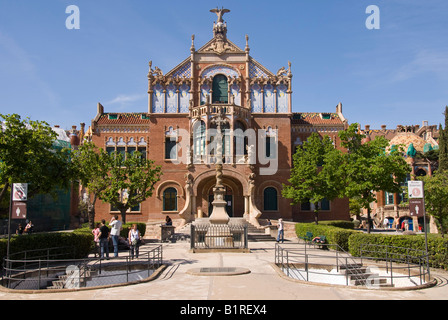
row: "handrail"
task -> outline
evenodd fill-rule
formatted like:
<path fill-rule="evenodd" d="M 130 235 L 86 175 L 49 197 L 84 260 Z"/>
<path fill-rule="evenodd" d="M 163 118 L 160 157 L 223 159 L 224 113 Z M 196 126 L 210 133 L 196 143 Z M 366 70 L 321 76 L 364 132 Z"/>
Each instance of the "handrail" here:
<path fill-rule="evenodd" d="M 56 274 L 65 273 L 70 276 L 71 274 L 67 273 L 69 267 L 73 267 L 72 269 L 77 271 L 76 276 L 80 284 L 82 279 L 86 280 L 88 276 L 88 271 L 94 270 L 98 270 L 100 275 L 104 267 L 104 258 L 93 258 L 74 259 L 54 259 L 50 260 L 40 259 L 4 259 L 4 272 L 2 276 L 2 284 L 11 289 L 11 283 L 18 284 L 26 282 L 32 283 L 26 287 L 35 285 L 37 290 L 41 289 L 41 285 L 42 281 L 53 281 Z M 162 245 L 149 248 L 149 250 L 140 251 L 138 260 L 131 262 L 131 256 L 121 256 L 110 261 L 107 265 L 120 266 L 125 266 L 125 272 L 116 274 L 116 276 L 125 275 L 127 283 L 130 274 L 148 270 L 148 275 L 151 270 L 162 264 Z M 135 264 L 146 264 L 147 268 L 141 270 L 133 271 L 129 268 Z M 97 274 L 96 279 L 103 277 Z M 126 260 L 121 263 L 120 260 Z"/>
<path fill-rule="evenodd" d="M 288 276 L 293 275 L 306 281 L 309 281 L 310 273 L 322 274 L 314 270 L 310 272 L 309 267 L 314 259 L 319 259 L 317 265 L 321 264 L 326 259 L 332 259 L 333 263 L 329 265 L 335 266 L 338 272 L 343 265 L 346 270 L 345 275 L 346 285 L 349 285 L 349 278 L 355 281 L 359 285 L 367 285 L 377 278 L 365 274 L 359 267 L 362 266 L 362 259 L 377 259 L 364 255 L 358 259 L 352 256 L 336 244 L 317 244 L 320 246 L 333 247 L 338 249 L 332 255 L 316 254 L 311 253 L 306 249 L 310 244 L 309 242 L 304 244 L 304 248 L 290 247 L 276 244 L 275 251 L 275 263 L 285 269 L 285 272 Z M 388 274 L 390 271 L 390 284 L 394 286 L 394 278 L 399 278 L 406 277 L 416 284 L 412 277 L 420 277 L 420 285 L 422 285 L 428 274 L 429 277 L 429 265 L 425 269 L 426 255 L 421 255 L 417 257 L 413 256 L 413 259 L 401 259 L 403 260 L 393 259 L 387 260 L 385 268 Z M 403 267 L 395 265 L 394 267 L 391 262 L 403 262 L 404 260 L 407 264 L 408 275 L 399 274 L 392 272 Z M 299 269 L 296 268 L 297 263 L 304 266 L 305 275 L 301 274 Z M 413 251 L 417 252 L 422 250 L 415 250 L 410 247 L 408 253 Z M 411 276 L 411 269 L 417 269 L 417 271 Z M 368 251 L 364 247 L 364 254 Z M 379 266 L 375 266 L 381 269 L 385 267 Z M 377 279 L 384 279 L 383 276 Z"/>

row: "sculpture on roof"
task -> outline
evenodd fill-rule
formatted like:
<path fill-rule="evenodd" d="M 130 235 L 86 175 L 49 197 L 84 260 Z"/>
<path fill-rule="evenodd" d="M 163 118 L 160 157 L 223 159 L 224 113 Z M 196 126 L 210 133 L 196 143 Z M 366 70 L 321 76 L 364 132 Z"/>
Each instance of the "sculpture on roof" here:
<path fill-rule="evenodd" d="M 217 23 L 223 23 L 223 16 L 226 12 L 227 13 L 231 11 L 228 9 L 223 8 L 219 9 L 218 10 L 218 6 L 216 9 L 211 9 L 210 12 L 216 13 L 216 14 L 218 18 Z"/>

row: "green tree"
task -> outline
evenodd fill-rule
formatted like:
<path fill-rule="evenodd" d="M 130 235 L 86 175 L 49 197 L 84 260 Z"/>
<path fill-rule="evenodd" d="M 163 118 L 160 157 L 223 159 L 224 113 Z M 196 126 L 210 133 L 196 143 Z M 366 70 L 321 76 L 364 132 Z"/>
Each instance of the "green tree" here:
<path fill-rule="evenodd" d="M 432 216 L 433 216 L 435 222 L 443 238 L 448 228 L 448 171 L 441 171 L 440 169 L 432 176 L 426 176 L 418 178 L 424 182 L 425 204 L 426 212 Z"/>
<path fill-rule="evenodd" d="M 370 233 L 371 217 L 371 211 L 370 204 L 376 200 L 376 193 L 379 191 L 385 191 L 393 193 L 401 192 L 401 188 L 400 183 L 404 180 L 411 169 L 404 158 L 404 151 L 402 147 L 391 148 L 391 150 L 388 154 L 385 149 L 389 146 L 389 141 L 383 137 L 376 137 L 373 141 L 363 142 L 365 135 L 359 133 L 357 128 L 359 124 L 355 123 L 350 125 L 348 129 L 338 132 L 341 139 L 341 145 L 348 150 L 344 155 L 345 158 L 343 167 L 345 186 L 340 190 L 344 195 L 350 198 L 356 198 L 359 202 L 362 208 L 367 209 L 367 216 L 368 220 L 367 229 Z"/>
<path fill-rule="evenodd" d="M 109 173 L 105 181 L 106 186 L 104 190 L 100 191 L 99 196 L 100 199 L 110 204 L 121 212 L 122 222 L 126 224 L 126 214 L 127 210 L 138 205 L 152 195 L 155 185 L 160 179 L 161 173 L 161 166 L 154 166 L 154 161 L 146 159 L 137 151 L 132 154 L 110 153 L 109 169 Z"/>
<path fill-rule="evenodd" d="M 57 188 L 67 189 L 70 185 L 72 174 L 72 168 L 70 164 L 70 150 L 63 148 L 56 148 L 57 138 L 57 134 L 45 121 L 33 121 L 28 118 L 23 121 L 19 114 L 6 115 L 0 114 L 0 160 L 0 184 L 2 187 L 0 191 L 0 201 L 8 192 L 12 183 L 28 183 L 28 198 L 31 198 L 38 193 L 46 193 L 56 197 L 56 192 Z"/>
<path fill-rule="evenodd" d="M 301 147 L 299 147 L 293 157 L 293 166 L 291 170 L 291 176 L 288 181 L 289 185 L 283 185 L 282 195 L 286 198 L 292 199 L 292 204 L 309 202 L 314 204 L 315 222 L 318 225 L 318 216 L 320 209 L 319 202 L 325 199 L 330 201 L 337 197 L 339 193 L 341 178 L 340 168 L 342 164 L 342 153 L 334 147 L 333 143 L 329 137 L 325 136 L 321 139 L 317 133 L 313 133 Z"/>
<path fill-rule="evenodd" d="M 95 214 L 95 205 L 100 193 L 106 189 L 108 181 L 108 177 L 110 166 L 112 162 L 108 153 L 102 149 L 97 148 L 93 143 L 85 143 L 78 148 L 74 153 L 72 160 L 73 166 L 75 168 L 76 176 L 80 183 L 87 191 L 88 197 L 80 199 L 80 206 L 87 211 L 89 226 L 92 230 L 94 228 Z"/>
<path fill-rule="evenodd" d="M 439 126 L 439 170 L 443 171 L 448 170 L 448 106 L 446 106 L 444 114 L 445 116 L 445 128 L 443 129 L 441 123 Z"/>

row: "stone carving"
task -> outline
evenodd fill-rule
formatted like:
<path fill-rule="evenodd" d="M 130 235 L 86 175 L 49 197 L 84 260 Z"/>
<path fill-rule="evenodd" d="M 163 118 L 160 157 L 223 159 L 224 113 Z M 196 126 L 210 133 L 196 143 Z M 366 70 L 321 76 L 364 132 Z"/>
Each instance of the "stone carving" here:
<path fill-rule="evenodd" d="M 226 12 L 227 13 L 231 11 L 228 9 L 223 8 L 219 9 L 217 8 L 215 9 L 211 9 L 210 12 L 216 13 L 218 18 L 217 21 L 218 23 L 223 22 L 223 16 Z"/>

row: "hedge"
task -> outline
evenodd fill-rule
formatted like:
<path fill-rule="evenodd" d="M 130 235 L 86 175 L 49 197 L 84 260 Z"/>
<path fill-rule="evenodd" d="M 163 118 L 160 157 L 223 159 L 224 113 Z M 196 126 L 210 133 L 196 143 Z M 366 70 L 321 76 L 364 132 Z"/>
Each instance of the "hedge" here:
<path fill-rule="evenodd" d="M 295 226 L 295 230 L 298 237 L 300 238 L 305 236 L 307 232 L 311 232 L 315 236 L 326 236 L 327 242 L 329 244 L 333 244 L 338 245 L 345 251 L 349 250 L 348 244 L 348 240 L 351 235 L 355 233 L 359 233 L 359 231 L 352 230 L 354 224 L 347 223 L 347 224 L 339 222 L 321 222 L 317 225 L 314 223 L 297 223 Z M 352 228 L 348 229 L 334 226 L 336 225 L 343 225 Z"/>
<path fill-rule="evenodd" d="M 51 248 L 63 248 L 63 249 L 51 252 L 63 255 L 57 257 L 63 259 L 79 259 L 87 257 L 89 253 L 93 250 L 94 246 L 92 230 L 88 227 L 84 227 L 70 232 L 62 232 L 40 233 L 19 236 L 13 235 L 11 237 L 10 248 L 10 254 L 27 251 Z M 7 252 L 7 238 L 0 239 L 0 256 L 2 262 Z M 123 224 L 123 228 L 120 233 L 121 236 L 127 239 L 129 230 L 135 222 L 131 222 Z M 146 229 L 146 223 L 136 223 L 142 237 L 144 236 Z M 29 252 L 26 259 L 33 259 Z M 36 255 L 42 255 L 42 251 L 36 253 Z M 21 259 L 23 257 L 15 256 L 16 259 Z"/>
<path fill-rule="evenodd" d="M 379 234 L 373 233 L 369 234 L 354 230 L 341 228 L 336 226 L 350 226 L 349 224 L 345 224 L 338 222 L 319 222 L 318 226 L 313 223 L 297 223 L 295 226 L 296 233 L 299 238 L 303 237 L 308 232 L 312 232 L 314 236 L 326 235 L 327 243 L 339 245 L 343 250 L 348 252 L 353 256 L 360 256 L 360 252 L 361 244 L 373 244 L 394 247 L 388 249 L 388 254 L 395 254 L 396 259 L 397 258 L 407 254 L 406 248 L 416 249 L 425 252 L 425 239 L 424 235 L 413 235 Z M 431 267 L 448 270 L 448 239 L 436 234 L 428 234 L 428 243 L 429 263 Z M 384 247 L 377 247 L 373 252 L 369 252 L 369 257 L 380 258 L 384 258 L 386 255 Z M 413 256 L 418 254 L 414 251 Z"/>
<path fill-rule="evenodd" d="M 422 251 L 423 254 L 426 251 L 425 246 L 425 239 L 424 235 L 395 235 L 359 233 L 350 237 L 349 242 L 350 254 L 354 256 L 360 256 L 361 244 L 365 243 L 378 245 L 389 246 L 394 248 L 388 248 L 388 252 L 397 255 L 406 255 L 407 253 L 405 248 L 410 248 Z M 436 234 L 428 234 L 428 245 L 429 263 L 431 267 L 448 270 L 448 239 L 444 238 Z M 384 247 L 378 247 L 368 254 L 380 258 L 384 258 L 386 254 Z M 415 251 L 412 255 L 416 255 Z"/>
<path fill-rule="evenodd" d="M 65 247 L 58 253 L 65 254 L 58 258 L 77 259 L 87 257 L 93 247 L 93 236 L 89 228 L 83 228 L 70 232 L 62 232 L 38 233 L 29 235 L 11 236 L 10 247 L 10 254 L 26 251 L 51 248 L 56 248 Z M 7 238 L 0 239 L 0 255 L 2 262 L 7 253 Z M 41 255 L 42 251 L 35 253 Z M 29 254 L 27 258 L 33 258 Z M 16 256 L 15 258 L 21 259 L 21 257 Z M 67 248 L 75 248 L 73 250 Z"/>

